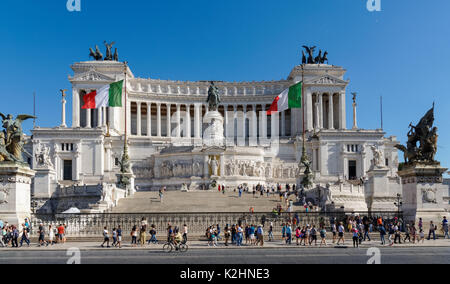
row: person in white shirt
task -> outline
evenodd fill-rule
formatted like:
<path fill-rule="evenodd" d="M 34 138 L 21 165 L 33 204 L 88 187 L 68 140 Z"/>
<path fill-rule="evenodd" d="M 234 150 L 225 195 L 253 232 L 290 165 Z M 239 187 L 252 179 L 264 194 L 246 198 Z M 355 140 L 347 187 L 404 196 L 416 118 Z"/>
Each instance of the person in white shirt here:
<path fill-rule="evenodd" d="M 48 234 L 48 238 L 47 247 L 50 243 L 52 246 L 54 242 L 54 238 L 55 236 L 54 231 L 51 225 L 49 225 Z"/>
<path fill-rule="evenodd" d="M 345 230 L 343 225 L 341 221 L 339 224 L 338 230 L 338 234 L 339 238 L 337 244 L 338 245 L 339 245 L 341 240 L 342 240 L 342 244 L 344 245 L 345 241 L 344 236 L 344 232 Z"/>

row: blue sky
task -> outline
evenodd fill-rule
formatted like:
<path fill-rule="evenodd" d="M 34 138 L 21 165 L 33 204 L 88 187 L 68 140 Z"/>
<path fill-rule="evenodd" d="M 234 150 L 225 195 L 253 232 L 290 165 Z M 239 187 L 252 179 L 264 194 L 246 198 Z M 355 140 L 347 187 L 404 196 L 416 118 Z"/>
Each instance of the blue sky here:
<path fill-rule="evenodd" d="M 37 1 L 3 0 L 0 7 L 0 53 L 2 57 L 0 75 L 2 105 L 0 111 L 10 113 L 32 113 L 33 107 L 32 93 L 37 92 L 38 125 L 44 127 L 60 124 L 60 88 L 71 89 L 67 77 L 71 73 L 70 63 L 88 60 L 88 48 L 105 41 L 115 41 L 121 60 L 127 60 L 136 76 L 180 80 L 224 80 L 231 81 L 276 80 L 286 78 L 293 66 L 300 63 L 300 45 L 307 44 L 328 50 L 331 64 L 342 66 L 348 70 L 346 78 L 352 80 L 347 91 L 359 93 L 358 123 L 361 128 L 372 129 L 380 127 L 379 96 L 384 96 L 384 127 L 388 135 L 395 135 L 404 143 L 410 121 L 416 123 L 436 101 L 436 123 L 440 133 L 438 157 L 444 165 L 450 166 L 449 84 L 450 46 L 449 30 L 450 26 L 450 0 L 421 1 L 401 0 L 381 0 L 383 11 L 370 13 L 366 8 L 366 0 L 307 0 L 275 1 L 261 0 L 157 1 L 81 0 L 82 12 L 67 12 L 65 0 Z M 350 94 L 347 99 L 348 126 L 351 126 Z M 33 123 L 27 122 L 24 128 L 29 129 Z M 71 98 L 67 107 L 70 114 Z"/>

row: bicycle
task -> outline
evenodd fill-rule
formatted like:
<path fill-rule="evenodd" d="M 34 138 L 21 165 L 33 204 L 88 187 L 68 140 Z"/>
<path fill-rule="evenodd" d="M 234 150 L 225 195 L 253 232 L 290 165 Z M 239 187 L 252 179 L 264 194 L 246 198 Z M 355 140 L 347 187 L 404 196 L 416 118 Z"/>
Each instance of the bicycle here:
<path fill-rule="evenodd" d="M 163 251 L 169 253 L 175 248 L 177 250 L 181 252 L 185 252 L 188 250 L 188 246 L 186 243 L 182 242 L 180 244 L 176 245 L 175 245 L 173 241 L 169 242 L 166 242 L 163 246 Z"/>

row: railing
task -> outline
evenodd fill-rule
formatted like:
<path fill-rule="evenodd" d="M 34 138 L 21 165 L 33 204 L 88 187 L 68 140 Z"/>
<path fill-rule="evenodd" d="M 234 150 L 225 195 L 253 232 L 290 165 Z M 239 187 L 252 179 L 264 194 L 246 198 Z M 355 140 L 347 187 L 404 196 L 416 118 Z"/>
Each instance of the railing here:
<path fill-rule="evenodd" d="M 218 223 L 222 229 L 227 225 L 239 224 L 243 225 L 248 224 L 258 225 L 263 224 L 266 228 L 272 223 L 274 232 L 281 232 L 282 223 L 295 220 L 298 215 L 298 226 L 310 225 L 314 225 L 318 228 L 323 225 L 328 229 L 332 220 L 347 224 L 349 219 L 359 215 L 361 219 L 364 216 L 371 217 L 370 221 L 375 223 L 376 217 L 381 216 L 385 220 L 391 220 L 399 215 L 399 212 L 358 212 L 351 213 L 337 212 L 315 212 L 307 213 L 303 212 L 283 213 L 279 214 L 270 212 L 271 213 L 114 213 L 92 214 L 35 214 L 32 218 L 33 231 L 37 229 L 40 223 L 47 227 L 51 224 L 54 229 L 61 224 L 66 224 L 66 235 L 74 237 L 94 237 L 101 235 L 105 226 L 110 230 L 120 226 L 126 236 L 132 230 L 133 226 L 139 227 L 144 218 L 149 226 L 154 224 L 159 235 L 164 235 L 169 222 L 172 226 L 182 227 L 185 223 L 188 227 L 190 235 L 199 236 L 203 236 L 208 226 L 216 226 Z"/>

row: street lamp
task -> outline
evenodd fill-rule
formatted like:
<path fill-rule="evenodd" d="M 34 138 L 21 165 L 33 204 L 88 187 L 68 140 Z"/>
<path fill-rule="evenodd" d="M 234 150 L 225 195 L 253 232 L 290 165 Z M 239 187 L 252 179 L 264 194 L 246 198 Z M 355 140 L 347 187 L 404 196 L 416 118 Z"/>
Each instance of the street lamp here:
<path fill-rule="evenodd" d="M 397 202 L 394 202 L 394 204 L 397 208 L 397 216 L 400 220 L 400 207 L 401 209 L 403 202 L 402 204 L 402 200 L 401 202 L 402 198 L 400 194 L 397 194 L 396 199 L 397 197 Z"/>

